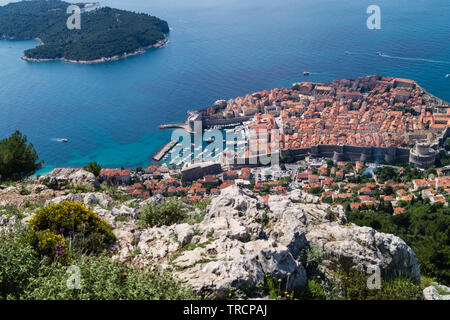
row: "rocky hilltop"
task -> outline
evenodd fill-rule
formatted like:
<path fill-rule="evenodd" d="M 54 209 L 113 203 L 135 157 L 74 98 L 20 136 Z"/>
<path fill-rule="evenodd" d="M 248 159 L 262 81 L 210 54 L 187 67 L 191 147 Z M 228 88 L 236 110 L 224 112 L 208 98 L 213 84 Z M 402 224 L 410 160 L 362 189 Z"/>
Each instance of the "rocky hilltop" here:
<path fill-rule="evenodd" d="M 10 187 L 0 191 L 0 199 L 13 199 L 18 204 L 40 197 L 45 201 L 45 205 L 67 201 L 79 201 L 92 208 L 95 213 L 113 226 L 117 241 L 109 247 L 111 257 L 140 266 L 152 265 L 161 270 L 167 270 L 193 288 L 194 292 L 202 297 L 215 298 L 225 298 L 237 291 L 245 292 L 251 296 L 252 289 L 262 287 L 268 277 L 275 280 L 282 289 L 289 291 L 306 285 L 308 274 L 308 252 L 313 248 L 324 254 L 317 268 L 329 279 L 333 279 L 335 271 L 355 269 L 366 273 L 370 267 L 378 266 L 384 276 L 401 274 L 410 278 L 417 285 L 420 281 L 420 273 L 416 256 L 403 240 L 393 235 L 380 233 L 369 227 L 361 227 L 347 223 L 343 207 L 320 204 L 317 197 L 295 190 L 284 196 L 274 195 L 265 200 L 260 196 L 236 186 L 231 186 L 223 190 L 205 210 L 186 208 L 193 222 L 150 228 L 142 227 L 137 218 L 142 207 L 149 203 L 165 201 L 160 195 L 146 200 L 135 199 L 120 203 L 104 193 L 96 192 L 71 193 L 53 190 L 38 184 L 33 186 L 31 194 L 21 194 L 17 187 Z M 89 184 L 93 187 L 97 184 L 94 175 L 79 169 L 74 173 L 66 172 L 59 177 L 52 177 L 46 180 L 47 185 L 67 184 L 67 179 L 73 182 Z M 17 220 L 5 218 L 0 221 L 3 228 L 13 225 Z M 32 211 L 22 221 L 28 221 L 33 215 Z M 3 200 L 2 206 L 7 205 L 8 200 Z"/>
<path fill-rule="evenodd" d="M 281 282 L 281 287 L 290 290 L 305 285 L 307 277 L 303 252 L 312 245 L 317 245 L 323 250 L 325 257 L 321 266 L 325 272 L 342 269 L 347 270 L 354 268 L 365 272 L 369 266 L 379 266 L 384 274 L 402 274 L 411 277 L 416 283 L 420 281 L 420 273 L 414 252 L 399 238 L 388 234 L 378 233 L 374 229 L 346 224 L 346 218 L 342 207 L 333 207 L 323 204 L 306 203 L 305 199 L 313 203 L 313 198 L 304 199 L 304 195 L 298 190 L 292 192 L 286 197 L 272 196 L 267 203 L 260 197 L 233 186 L 223 190 L 220 196 L 214 199 L 207 210 L 203 221 L 195 225 L 183 224 L 138 230 L 133 221 L 115 230 L 119 240 L 113 249 L 119 259 L 132 259 L 137 263 L 144 264 L 151 262 L 159 264 L 160 268 L 168 269 L 191 285 L 198 295 L 219 298 L 225 298 L 231 288 L 244 289 L 262 286 L 267 275 Z M 111 222 L 115 220 L 118 214 L 134 215 L 123 206 L 119 211 L 108 211 L 97 208 L 97 212 Z M 133 257 L 132 253 L 135 248 L 139 248 L 139 254 Z"/>

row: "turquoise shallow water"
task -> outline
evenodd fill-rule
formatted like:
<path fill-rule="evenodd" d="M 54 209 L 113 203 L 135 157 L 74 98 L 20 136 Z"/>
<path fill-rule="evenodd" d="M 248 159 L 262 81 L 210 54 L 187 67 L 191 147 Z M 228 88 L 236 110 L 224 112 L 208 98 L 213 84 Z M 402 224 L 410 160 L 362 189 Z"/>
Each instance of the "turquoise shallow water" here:
<path fill-rule="evenodd" d="M 186 110 L 208 106 L 218 99 L 227 99 L 255 91 L 277 87 L 287 87 L 296 81 L 323 81 L 378 73 L 385 75 L 411 78 L 435 95 L 450 101 L 450 78 L 444 78 L 450 71 L 450 4 L 448 0 L 416 0 L 376 1 L 382 12 L 382 30 L 370 30 L 366 29 L 366 8 L 375 1 L 357 0 L 344 1 L 328 0 L 190 0 L 130 0 L 126 1 L 108 0 L 100 3 L 114 7 L 150 13 L 168 21 L 171 29 L 169 46 L 142 55 L 102 65 L 74 65 L 61 62 L 29 63 L 20 59 L 24 50 L 38 44 L 34 41 L 0 40 L 0 138 L 18 129 L 25 133 L 34 144 L 46 165 L 45 172 L 56 166 L 80 166 L 94 160 L 106 167 L 124 167 L 147 166 L 153 153 L 170 139 L 171 131 L 159 131 L 157 126 L 162 123 L 185 121 Z M 71 141 L 66 144 L 58 143 L 53 139 L 65 137 Z M 308 78 L 303 77 L 304 70 L 312 73 Z M 375 54 L 381 50 L 386 56 L 380 57 Z"/>

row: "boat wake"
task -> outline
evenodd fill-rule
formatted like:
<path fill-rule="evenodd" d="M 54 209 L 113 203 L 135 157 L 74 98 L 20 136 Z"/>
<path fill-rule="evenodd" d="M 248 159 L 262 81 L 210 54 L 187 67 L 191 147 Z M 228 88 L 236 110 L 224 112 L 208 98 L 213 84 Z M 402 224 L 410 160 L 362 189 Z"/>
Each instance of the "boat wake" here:
<path fill-rule="evenodd" d="M 448 61 L 435 60 L 422 58 L 405 57 L 393 56 L 380 53 L 379 56 L 384 58 L 395 59 L 411 61 L 419 61 L 431 63 L 442 64 L 450 64 L 450 62 Z"/>
<path fill-rule="evenodd" d="M 385 54 L 380 51 L 375 53 L 377 54 L 376 55 L 383 58 L 394 59 L 410 61 L 418 61 L 431 63 L 440 64 L 450 64 L 450 61 L 437 60 L 421 58 L 409 57 L 394 56 Z M 365 53 L 357 52 L 345 51 L 346 56 L 347 55 L 364 55 L 373 56 L 374 54 Z"/>

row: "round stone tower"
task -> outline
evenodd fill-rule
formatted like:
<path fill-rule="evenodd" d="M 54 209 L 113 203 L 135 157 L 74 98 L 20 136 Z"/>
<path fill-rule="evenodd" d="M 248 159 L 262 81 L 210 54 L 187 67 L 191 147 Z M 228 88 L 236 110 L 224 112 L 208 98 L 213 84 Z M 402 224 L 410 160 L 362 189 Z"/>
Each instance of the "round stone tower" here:
<path fill-rule="evenodd" d="M 436 153 L 435 150 L 430 148 L 429 145 L 425 144 L 416 144 L 414 148 L 410 150 L 410 154 L 409 161 L 411 166 L 423 169 L 425 169 L 429 168 L 435 164 L 436 157 Z"/>

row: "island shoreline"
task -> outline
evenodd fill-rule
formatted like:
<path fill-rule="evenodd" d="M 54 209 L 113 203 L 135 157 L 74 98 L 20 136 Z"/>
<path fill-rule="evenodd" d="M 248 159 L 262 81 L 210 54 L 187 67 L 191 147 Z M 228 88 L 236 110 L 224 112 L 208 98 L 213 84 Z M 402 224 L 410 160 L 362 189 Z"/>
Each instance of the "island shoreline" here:
<path fill-rule="evenodd" d="M 31 58 L 26 56 L 22 56 L 21 59 L 30 62 L 42 62 L 61 61 L 69 63 L 80 64 L 97 64 L 115 61 L 138 55 L 145 54 L 148 50 L 153 49 L 165 47 L 169 42 L 169 38 L 165 36 L 164 39 L 160 40 L 156 43 L 152 45 L 145 47 L 141 47 L 130 53 L 125 53 L 121 55 L 117 55 L 109 57 L 103 57 L 98 59 L 90 60 L 73 60 L 65 58 L 45 59 L 42 58 L 40 59 Z M 37 41 L 42 45 L 44 44 L 40 38 L 33 39 Z"/>

